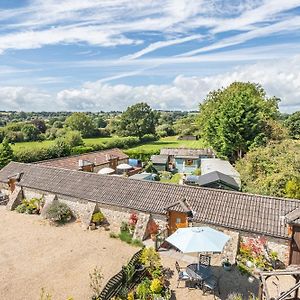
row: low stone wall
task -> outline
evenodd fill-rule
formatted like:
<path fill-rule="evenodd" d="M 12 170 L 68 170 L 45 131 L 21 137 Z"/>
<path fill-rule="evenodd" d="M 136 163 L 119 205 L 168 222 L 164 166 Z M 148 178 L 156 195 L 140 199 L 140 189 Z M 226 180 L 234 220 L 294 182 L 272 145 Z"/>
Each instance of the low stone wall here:
<path fill-rule="evenodd" d="M 289 241 L 287 240 L 273 238 L 271 237 L 254 234 L 247 233 L 243 233 L 242 235 L 241 233 L 241 238 L 246 244 L 249 239 L 253 239 L 257 240 L 263 237 L 266 241 L 267 248 L 278 253 L 278 258 L 287 265 L 288 265 L 289 259 Z"/>

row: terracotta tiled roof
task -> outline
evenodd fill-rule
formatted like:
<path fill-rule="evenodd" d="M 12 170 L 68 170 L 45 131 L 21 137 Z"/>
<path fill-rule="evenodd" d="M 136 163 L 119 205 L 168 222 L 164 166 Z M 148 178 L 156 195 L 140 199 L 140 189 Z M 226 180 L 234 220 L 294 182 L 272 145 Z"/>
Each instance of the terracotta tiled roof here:
<path fill-rule="evenodd" d="M 87 161 L 92 163 L 96 166 L 98 166 L 109 163 L 108 162 L 107 158 L 109 156 L 113 158 L 119 157 L 119 160 L 128 159 L 128 156 L 119 149 L 117 148 L 113 148 L 115 149 L 111 149 L 100 151 L 92 152 L 84 154 L 76 155 L 65 157 L 36 162 L 36 164 L 53 167 L 55 167 L 73 170 L 78 170 L 79 168 L 79 160 Z"/>
<path fill-rule="evenodd" d="M 194 214 L 194 221 L 249 232 L 283 238 L 288 238 L 286 226 L 284 224 L 283 217 L 290 212 L 300 207 L 300 201 L 296 200 L 256 195 L 238 192 L 206 188 L 167 184 L 150 181 L 141 181 L 128 178 L 116 177 L 49 167 L 35 164 L 25 164 L 12 162 L 0 171 L 0 181 L 7 182 L 7 178 L 17 173 L 23 173 L 18 184 L 22 186 L 66 196 L 71 199 L 78 198 L 97 202 L 108 205 L 121 207 L 159 214 L 165 214 L 167 207 L 185 198 Z"/>

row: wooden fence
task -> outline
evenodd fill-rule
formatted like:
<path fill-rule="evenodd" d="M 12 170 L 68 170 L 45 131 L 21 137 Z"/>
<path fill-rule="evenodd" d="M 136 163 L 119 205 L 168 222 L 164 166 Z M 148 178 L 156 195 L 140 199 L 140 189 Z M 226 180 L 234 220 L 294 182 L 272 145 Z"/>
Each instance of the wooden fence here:
<path fill-rule="evenodd" d="M 135 283 L 143 277 L 145 273 L 145 269 L 141 272 L 136 271 L 134 268 L 137 263 L 138 263 L 144 248 L 142 248 L 142 249 L 135 253 L 132 257 L 127 266 L 123 267 L 121 271 L 112 277 L 106 284 L 97 300 L 108 300 L 115 296 L 119 295 L 123 288 L 127 288 L 129 289 L 133 287 Z M 131 275 L 131 279 L 132 279 L 130 283 L 128 283 L 128 274 L 126 274 L 126 269 L 130 269 L 131 267 L 134 271 Z"/>

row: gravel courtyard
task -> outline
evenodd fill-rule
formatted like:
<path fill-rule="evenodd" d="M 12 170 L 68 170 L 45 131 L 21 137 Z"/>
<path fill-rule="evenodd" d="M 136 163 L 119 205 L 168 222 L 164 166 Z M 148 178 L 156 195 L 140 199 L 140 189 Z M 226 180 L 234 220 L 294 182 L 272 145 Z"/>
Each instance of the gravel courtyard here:
<path fill-rule="evenodd" d="M 103 230 L 89 231 L 84 231 L 79 223 L 75 222 L 59 227 L 51 226 L 39 216 L 22 214 L 7 211 L 4 206 L 0 206 L 0 299 L 11 300 L 40 300 L 41 288 L 43 288 L 52 295 L 52 300 L 67 300 L 69 296 L 76 300 L 90 299 L 91 293 L 89 285 L 89 273 L 93 271 L 95 266 L 101 268 L 104 278 L 104 283 L 121 269 L 122 265 L 126 264 L 131 257 L 138 249 L 118 240 L 109 237 L 109 233 Z M 241 276 L 238 271 L 226 272 L 217 263 L 213 269 L 214 273 L 220 278 L 221 299 L 226 299 L 231 292 L 238 292 L 246 295 L 251 291 L 256 294 L 258 284 L 249 284 L 245 276 Z M 215 299 L 211 294 L 203 296 L 200 290 L 184 288 L 182 284 L 180 288 L 176 289 L 177 277 L 174 266 L 176 259 L 183 267 L 188 262 L 175 257 L 161 253 L 163 266 L 169 268 L 173 275 L 170 279 L 171 289 L 175 292 L 173 299 L 187 299 L 191 300 L 202 299 L 208 300 Z"/>
<path fill-rule="evenodd" d="M 1 230 L 0 239 L 0 299 L 13 300 L 32 300 L 39 299 L 42 287 L 52 295 L 54 300 L 65 300 L 71 296 L 76 300 L 88 299 L 91 294 L 89 286 L 89 274 L 96 266 L 101 267 L 105 281 L 119 271 L 122 265 L 126 263 L 138 249 L 120 241 L 109 237 L 109 232 L 99 230 L 93 231 L 84 231 L 77 222 L 60 227 L 51 226 L 38 216 L 21 214 L 6 211 L 5 207 L 0 206 L 0 226 Z"/>

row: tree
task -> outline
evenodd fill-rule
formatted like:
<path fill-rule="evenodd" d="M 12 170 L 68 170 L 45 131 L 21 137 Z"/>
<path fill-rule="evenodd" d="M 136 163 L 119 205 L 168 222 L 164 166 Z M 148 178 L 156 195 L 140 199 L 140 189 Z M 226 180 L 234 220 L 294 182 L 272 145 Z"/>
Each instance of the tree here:
<path fill-rule="evenodd" d="M 183 118 L 177 120 L 174 125 L 174 129 L 176 134 L 179 135 L 195 135 L 199 131 L 196 121 L 197 116 L 194 114 L 189 114 L 189 115 Z"/>
<path fill-rule="evenodd" d="M 10 145 L 9 144 L 8 140 L 5 137 L 4 139 L 0 146 L 0 168 L 2 168 L 6 165 L 11 161 L 12 161 L 13 157 L 13 151 Z"/>
<path fill-rule="evenodd" d="M 129 107 L 128 107 L 126 111 L 122 113 L 120 119 L 115 123 L 117 127 L 117 133 L 122 136 L 136 136 L 140 138 L 146 134 L 155 134 L 155 128 L 157 121 L 157 115 L 151 108 L 148 104 L 144 103 L 138 103 Z"/>
<path fill-rule="evenodd" d="M 45 124 L 44 120 L 40 119 L 35 119 L 30 122 L 36 127 L 40 134 L 41 133 L 45 133 L 47 128 L 46 124 Z"/>
<path fill-rule="evenodd" d="M 24 136 L 24 140 L 27 141 L 33 141 L 37 140 L 39 135 L 39 131 L 36 126 L 35 126 L 32 124 L 26 124 L 22 127 L 21 132 L 22 132 Z"/>
<path fill-rule="evenodd" d="M 300 145 L 299 141 L 287 140 L 271 142 L 266 146 L 250 150 L 242 159 L 237 162 L 236 167 L 241 176 L 243 191 L 248 192 L 267 195 L 294 198 L 299 198 L 299 191 L 300 187 L 299 183 L 300 179 Z"/>
<path fill-rule="evenodd" d="M 270 119 L 275 119 L 278 114 L 278 98 L 267 98 L 264 90 L 260 85 L 249 83 L 235 82 L 226 88 L 220 89 L 209 93 L 204 103 L 200 105 L 199 123 L 199 127 L 204 137 L 207 141 L 219 154 L 227 157 L 233 161 L 243 156 L 253 144 L 258 144 L 267 137 L 266 126 L 266 121 Z"/>
<path fill-rule="evenodd" d="M 290 136 L 295 139 L 300 139 L 300 111 L 297 111 L 288 117 L 286 121 L 284 123 L 285 125 L 288 129 Z"/>
<path fill-rule="evenodd" d="M 78 112 L 74 113 L 66 119 L 65 124 L 68 127 L 72 130 L 74 130 L 79 131 L 82 135 L 84 137 L 90 137 L 95 136 L 96 132 L 96 128 L 95 128 L 93 120 L 86 114 L 84 113 L 83 113 Z"/>
<path fill-rule="evenodd" d="M 66 142 L 70 145 L 70 147 L 80 146 L 84 144 L 82 139 L 81 134 L 79 131 L 68 131 L 64 137 L 63 137 Z"/>

